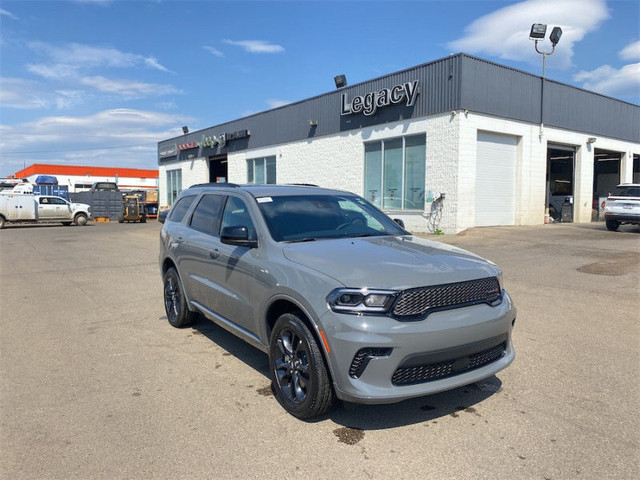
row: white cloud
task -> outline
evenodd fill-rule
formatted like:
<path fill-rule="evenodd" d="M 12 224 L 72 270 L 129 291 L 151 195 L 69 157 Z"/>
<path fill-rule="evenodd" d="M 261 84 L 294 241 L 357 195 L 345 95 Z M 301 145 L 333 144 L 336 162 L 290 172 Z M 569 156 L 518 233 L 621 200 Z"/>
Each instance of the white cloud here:
<path fill-rule="evenodd" d="M 627 45 L 624 49 L 622 49 L 619 53 L 620 58 L 627 61 L 640 60 L 640 40 Z"/>
<path fill-rule="evenodd" d="M 43 78 L 48 79 L 58 80 L 75 77 L 78 72 L 78 66 L 59 64 L 52 65 L 36 64 L 28 64 L 26 67 L 28 71 Z"/>
<path fill-rule="evenodd" d="M 218 57 L 224 57 L 224 53 L 214 47 L 210 46 L 203 46 L 204 49 L 208 51 L 212 54 Z"/>
<path fill-rule="evenodd" d="M 85 93 L 75 90 L 56 90 L 52 91 L 44 87 L 37 82 L 23 79 L 4 77 L 0 79 L 0 106 L 3 108 L 26 109 L 37 109 L 50 108 L 54 106 L 60 109 L 65 109 L 84 101 Z"/>
<path fill-rule="evenodd" d="M 612 96 L 640 96 L 640 63 L 636 63 L 624 66 L 620 69 L 616 69 L 608 65 L 602 66 L 592 71 L 581 71 L 573 76 L 574 81 L 581 82 L 582 86 L 586 89 Z"/>
<path fill-rule="evenodd" d="M 114 48 L 72 43 L 61 46 L 56 46 L 40 42 L 31 42 L 27 45 L 36 52 L 48 58 L 47 66 L 55 69 L 67 66 L 86 69 L 98 67 L 131 68 L 142 65 L 165 72 L 170 71 L 159 63 L 155 57 L 146 57 L 142 55 L 120 51 Z"/>
<path fill-rule="evenodd" d="M 267 41 L 259 40 L 248 40 L 236 41 L 225 39 L 223 42 L 230 45 L 242 47 L 246 51 L 250 53 L 280 53 L 285 51 L 284 47 L 276 44 L 273 44 Z"/>
<path fill-rule="evenodd" d="M 103 93 L 116 94 L 128 99 L 146 97 L 152 95 L 156 96 L 159 95 L 180 94 L 181 92 L 171 85 L 154 84 L 121 79 L 110 79 L 100 76 L 87 76 L 80 79 L 81 84 L 92 88 Z"/>
<path fill-rule="evenodd" d="M 14 20 L 18 20 L 18 17 L 17 17 L 10 12 L 4 9 L 1 9 L 0 7 L 0 16 L 6 16 Z"/>
<path fill-rule="evenodd" d="M 486 54 L 510 60 L 527 61 L 536 65 L 540 63 L 540 56 L 535 51 L 532 42 L 528 39 L 531 25 L 535 23 L 544 23 L 549 25 L 548 34 L 552 26 L 560 26 L 564 33 L 553 55 L 547 59 L 553 65 L 559 68 L 569 68 L 572 62 L 574 44 L 584 38 L 585 34 L 593 30 L 609 16 L 605 0 L 529 0 L 504 7 L 492 13 L 479 18 L 465 28 L 465 35 L 461 38 L 449 43 L 448 47 L 453 50 L 477 54 Z M 548 40 L 539 46 L 549 51 L 551 46 Z"/>
<path fill-rule="evenodd" d="M 267 99 L 266 102 L 270 109 L 274 109 L 291 103 L 292 102 L 288 100 L 272 99 Z"/>
<path fill-rule="evenodd" d="M 133 166 L 143 168 L 157 168 L 157 142 L 181 134 L 181 125 L 195 123 L 193 118 L 174 113 L 165 113 L 127 109 L 112 109 L 85 116 L 55 116 L 43 117 L 33 121 L 9 125 L 0 125 L 0 146 L 2 169 L 0 175 L 5 176 L 21 169 L 24 163 L 53 163 L 95 165 L 114 165 L 114 157 L 120 166 Z"/>
<path fill-rule="evenodd" d="M 4 77 L 0 79 L 0 106 L 7 108 L 32 109 L 48 107 L 51 102 L 42 96 L 35 87 L 35 82 L 14 78 Z"/>

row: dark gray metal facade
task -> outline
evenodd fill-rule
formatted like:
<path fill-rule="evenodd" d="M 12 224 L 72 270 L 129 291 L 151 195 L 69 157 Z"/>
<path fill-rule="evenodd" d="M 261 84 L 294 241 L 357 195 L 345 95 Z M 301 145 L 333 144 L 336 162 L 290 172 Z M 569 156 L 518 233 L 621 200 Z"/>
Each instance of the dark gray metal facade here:
<path fill-rule="evenodd" d="M 438 60 L 261 113 L 163 141 L 158 143 L 159 163 L 187 159 L 189 155 L 205 157 L 318 137 L 407 119 L 420 118 L 443 112 L 461 109 L 531 123 L 543 123 L 547 126 L 640 143 L 640 106 L 546 79 L 528 73 L 464 54 L 457 54 Z M 344 92 L 348 99 L 417 80 L 419 89 L 415 105 L 407 106 L 404 102 L 377 109 L 374 114 L 367 116 L 362 113 L 341 115 L 341 97 Z M 199 145 L 203 136 L 229 134 L 248 129 L 251 136 L 230 141 L 223 147 L 204 147 Z M 196 142 L 199 146 L 190 150 L 175 150 L 176 146 Z M 316 127 L 309 124 L 311 120 L 317 121 Z"/>

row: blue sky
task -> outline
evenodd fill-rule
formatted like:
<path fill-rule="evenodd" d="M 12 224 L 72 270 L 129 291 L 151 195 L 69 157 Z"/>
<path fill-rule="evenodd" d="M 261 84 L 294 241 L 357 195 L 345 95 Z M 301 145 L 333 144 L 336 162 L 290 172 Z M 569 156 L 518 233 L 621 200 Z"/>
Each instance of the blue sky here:
<path fill-rule="evenodd" d="M 547 59 L 547 77 L 640 105 L 640 2 L 636 0 L 418 1 L 244 1 L 0 0 L 0 176 L 11 174 L 33 163 L 50 163 L 157 168 L 157 141 L 181 134 L 181 125 L 187 125 L 193 131 L 333 90 L 333 76 L 342 72 L 352 84 L 463 51 L 539 75 L 542 61 L 528 37 L 531 24 L 538 22 L 561 26 L 564 32 L 554 54 Z"/>

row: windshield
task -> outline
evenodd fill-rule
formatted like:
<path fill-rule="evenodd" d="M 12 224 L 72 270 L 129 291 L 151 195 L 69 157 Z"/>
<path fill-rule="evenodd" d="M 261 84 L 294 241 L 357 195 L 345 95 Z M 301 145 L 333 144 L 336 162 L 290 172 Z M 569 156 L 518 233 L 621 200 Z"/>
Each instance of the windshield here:
<path fill-rule="evenodd" d="M 257 201 L 273 238 L 277 241 L 294 242 L 333 238 L 391 235 L 402 235 L 407 233 L 388 217 L 360 197 L 348 195 L 313 195 L 309 196 L 288 196 L 258 197 Z"/>

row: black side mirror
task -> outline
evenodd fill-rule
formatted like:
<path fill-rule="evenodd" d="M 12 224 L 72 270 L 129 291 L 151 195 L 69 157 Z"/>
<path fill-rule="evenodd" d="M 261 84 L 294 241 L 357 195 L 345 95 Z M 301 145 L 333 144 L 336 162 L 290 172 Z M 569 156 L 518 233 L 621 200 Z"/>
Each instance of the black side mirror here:
<path fill-rule="evenodd" d="M 395 223 L 399 224 L 398 225 L 404 229 L 405 227 L 405 225 L 402 219 L 396 218 L 397 219 L 393 219 Z"/>
<path fill-rule="evenodd" d="M 169 210 L 166 210 L 159 212 L 157 218 L 160 223 L 165 223 L 167 217 L 169 212 Z"/>
<path fill-rule="evenodd" d="M 255 240 L 250 240 L 248 230 L 246 226 L 227 226 L 222 229 L 221 236 L 221 242 L 224 244 L 254 248 L 258 247 L 258 242 Z"/>

